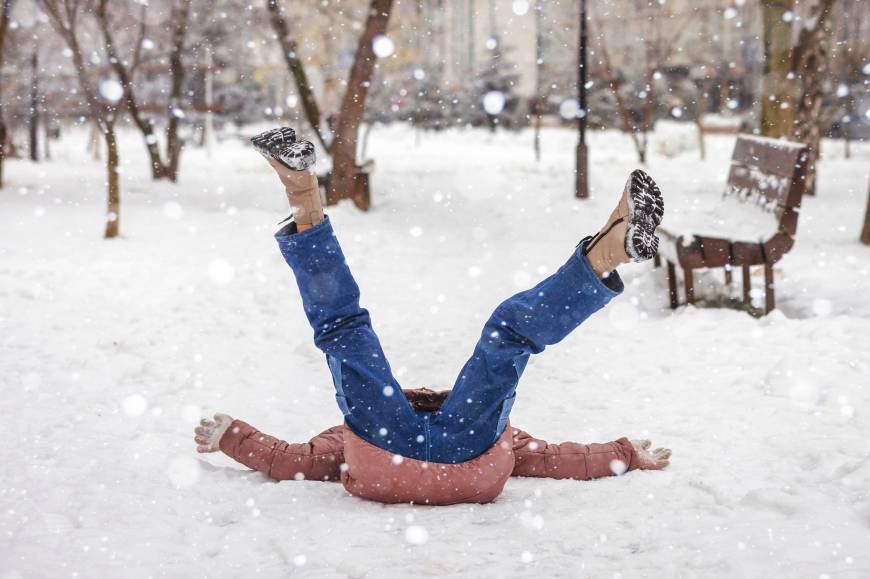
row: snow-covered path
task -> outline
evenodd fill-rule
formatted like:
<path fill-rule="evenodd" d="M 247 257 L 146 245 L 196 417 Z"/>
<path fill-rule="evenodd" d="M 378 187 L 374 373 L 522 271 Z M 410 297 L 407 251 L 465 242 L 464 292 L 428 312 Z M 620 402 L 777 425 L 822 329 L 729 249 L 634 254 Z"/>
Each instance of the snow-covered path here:
<path fill-rule="evenodd" d="M 379 505 L 348 497 L 339 484 L 268 481 L 220 456 L 195 456 L 190 434 L 199 415 L 222 410 L 288 440 L 300 441 L 340 421 L 326 364 L 312 344 L 295 285 L 270 235 L 286 210 L 280 188 L 263 161 L 240 141 L 224 141 L 211 161 L 199 149 L 185 152 L 181 185 L 153 185 L 146 177 L 141 145 L 132 133 L 125 138 L 123 240 L 102 241 L 103 174 L 72 135 L 53 164 L 8 163 L 8 186 L 0 195 L 0 438 L 0 578 L 81 577 L 585 577 L 870 577 L 870 249 L 856 242 L 866 201 L 868 145 L 847 162 L 835 143 L 821 167 L 821 195 L 804 203 L 796 248 L 777 266 L 778 311 L 761 320 L 731 309 L 665 309 L 664 273 L 647 264 L 626 267 L 627 292 L 558 346 L 531 360 L 520 388 L 511 421 L 547 440 L 605 441 L 623 435 L 646 436 L 675 450 L 670 470 L 589 482 L 513 479 L 495 504 L 441 508 Z M 615 133 L 594 133 L 590 144 L 594 198 L 581 203 L 572 199 L 573 136 L 570 131 L 547 131 L 542 163 L 532 160 L 530 134 L 455 133 L 424 136 L 418 146 L 410 129 L 392 128 L 373 132 L 375 209 L 366 215 L 345 204 L 329 211 L 392 363 L 404 386 L 449 387 L 494 305 L 559 266 L 582 236 L 598 228 L 634 163 L 629 139 Z M 662 126 L 649 168 L 672 204 L 714 197 L 721 191 L 733 137 L 711 138 L 705 163 L 691 150 L 663 157 L 691 140 L 682 127 Z M 718 272 L 698 281 L 700 294 L 723 292 Z M 429 540 L 408 542 L 407 530 L 424 528 Z"/>

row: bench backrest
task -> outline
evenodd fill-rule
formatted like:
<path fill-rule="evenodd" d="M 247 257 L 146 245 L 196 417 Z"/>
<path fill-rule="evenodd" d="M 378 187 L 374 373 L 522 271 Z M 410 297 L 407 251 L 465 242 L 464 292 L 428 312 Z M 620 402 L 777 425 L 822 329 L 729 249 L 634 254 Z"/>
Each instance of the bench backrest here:
<path fill-rule="evenodd" d="M 737 140 L 732 158 L 725 196 L 732 196 L 744 202 L 755 204 L 762 210 L 772 213 L 779 221 L 779 230 L 793 236 L 796 234 L 798 212 L 803 194 L 806 188 L 806 179 L 808 156 L 808 149 L 805 144 L 748 135 L 740 135 Z"/>

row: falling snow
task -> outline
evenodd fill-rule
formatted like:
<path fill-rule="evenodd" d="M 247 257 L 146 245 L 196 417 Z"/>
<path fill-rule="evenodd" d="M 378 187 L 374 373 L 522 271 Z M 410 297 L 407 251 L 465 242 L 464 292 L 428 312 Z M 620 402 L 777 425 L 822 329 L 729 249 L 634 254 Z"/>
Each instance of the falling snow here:
<path fill-rule="evenodd" d="M 22 578 L 48 559 L 112 575 L 104 555 L 77 547 L 101 535 L 126 568 L 148 568 L 162 560 L 175 575 L 219 574 L 227 566 L 276 565 L 320 573 L 374 569 L 385 556 L 404 572 L 421 566 L 420 545 L 431 551 L 439 569 L 465 569 L 473 575 L 522 573 L 546 576 L 582 562 L 593 577 L 618 569 L 626 578 L 660 567 L 682 575 L 701 564 L 731 576 L 819 574 L 842 568 L 863 569 L 869 472 L 865 469 L 867 344 L 866 257 L 853 238 L 866 195 L 867 145 L 854 145 L 861 162 L 845 160 L 834 141 L 821 167 L 819 196 L 804 201 L 797 245 L 777 267 L 779 311 L 760 320 L 729 309 L 692 308 L 669 312 L 664 274 L 647 264 L 625 267 L 626 292 L 562 343 L 533 358 L 519 387 L 511 423 L 549 441 L 597 442 L 622 436 L 643 437 L 675 449 L 670 469 L 662 473 L 632 473 L 591 483 L 513 479 L 495 504 L 472 508 L 382 507 L 347 497 L 340 485 L 311 481 L 268 482 L 223 458 L 193 454 L 188 437 L 195 419 L 227 411 L 291 441 L 301 441 L 341 421 L 329 371 L 311 341 L 295 285 L 271 238 L 275 223 L 286 215 L 286 201 L 261 159 L 237 139 L 225 141 L 210 160 L 204 150 L 191 149 L 183 186 L 151 185 L 135 134 L 125 133 L 128 237 L 111 246 L 79 223 L 92 223 L 102 200 L 89 194 L 102 180 L 86 153 L 84 129 L 48 178 L 38 165 L 18 167 L 11 212 L 0 212 L 0 226 L 10 240 L 0 271 L 4 346 L 16 352 L 3 358 L 7 415 L 0 429 L 39 444 L 39 453 L 4 445 L 0 532 Z M 531 285 L 563 262 L 581 237 L 601 224 L 634 161 L 629 138 L 613 130 L 591 136 L 593 200 L 579 204 L 571 199 L 572 130 L 544 130 L 544 163 L 530 156 L 531 133 L 452 132 L 416 140 L 413 130 L 398 127 L 373 131 L 369 150 L 378 157 L 378 206 L 366 215 L 342 204 L 329 210 L 401 386 L 449 387 L 492 308 L 522 285 Z M 649 167 L 673 207 L 718 199 L 734 137 L 708 136 L 708 160 L 700 164 L 693 148 L 668 158 L 662 143 L 683 143 L 683 124 L 669 123 L 656 130 Z M 710 274 L 695 282 L 711 298 L 725 291 L 720 277 Z M 340 543 L 360 545 L 359 553 L 321 547 Z M 489 198 L 462 192 L 467 186 L 497 192 Z M 64 252 L 56 252 L 57 239 L 44 231 L 63 232 Z M 625 350 L 633 353 L 631 365 L 612 358 Z"/>
<path fill-rule="evenodd" d="M 837 1 L 827 29 L 809 1 L 767 5 L 775 16 L 763 19 L 758 0 L 588 2 L 588 79 L 578 79 L 579 3 L 520 0 L 395 1 L 370 12 L 370 0 L 244 2 L 209 0 L 109 2 L 106 31 L 92 2 L 11 1 L 0 59 L 0 121 L 3 125 L 0 267 L 0 382 L 3 392 L 0 498 L 0 579 L 32 577 L 614 577 L 870 577 L 870 463 L 868 459 L 870 253 L 857 240 L 867 208 L 870 124 L 867 0 Z M 327 208 L 400 385 L 377 384 L 385 402 L 411 387 L 450 388 L 491 310 L 512 293 L 533 286 L 571 256 L 578 241 L 601 226 L 631 170 L 643 165 L 664 189 L 668 230 L 752 239 L 777 235 L 778 221 L 722 193 L 736 132 L 757 133 L 765 115 L 781 116 L 786 135 L 822 123 L 816 195 L 803 198 L 794 248 L 775 266 L 777 310 L 759 319 L 745 312 L 739 269 L 728 286 L 721 271 L 695 271 L 696 306 L 669 310 L 665 269 L 638 263 L 619 268 L 626 291 L 564 341 L 529 360 L 510 422 L 552 442 L 648 438 L 675 451 L 664 472 L 629 472 L 624 460 L 605 464 L 615 476 L 593 482 L 513 478 L 494 504 L 445 507 L 370 504 L 346 495 L 341 485 L 296 475 L 280 485 L 217 454 L 197 455 L 190 436 L 201 417 L 225 411 L 297 443 L 343 421 L 329 369 L 313 344 L 298 291 L 271 235 L 289 210 L 278 180 L 247 144 L 251 135 L 276 125 L 292 125 L 317 146 L 318 174 L 341 170 L 331 155 L 335 129 L 361 125 L 347 165 L 371 160 L 371 209 L 362 213 L 348 199 Z M 801 93 L 814 73 L 789 55 L 779 71 L 765 66 L 765 31 L 777 29 L 788 43 L 830 28 L 821 49 L 820 110 L 803 126 Z M 574 198 L 578 129 L 587 125 L 590 198 Z M 749 271 L 753 312 L 765 302 L 763 271 Z M 52 5 L 81 7 L 70 35 Z M 118 180 L 121 205 L 107 204 L 107 186 Z M 363 111 L 359 119 L 347 117 L 346 96 Z M 405 457 L 393 454 L 386 470 L 408 467 Z M 370 30 L 366 22 L 387 16 L 388 26 Z M 371 434 L 388 439 L 396 432 L 383 426 Z M 117 225 L 119 239 L 101 238 Z"/>

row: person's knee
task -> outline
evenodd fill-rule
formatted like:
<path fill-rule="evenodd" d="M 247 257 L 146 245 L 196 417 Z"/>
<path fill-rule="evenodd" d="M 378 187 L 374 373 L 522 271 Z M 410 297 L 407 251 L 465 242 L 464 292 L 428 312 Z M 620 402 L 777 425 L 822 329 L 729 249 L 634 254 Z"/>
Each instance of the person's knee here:
<path fill-rule="evenodd" d="M 366 310 L 362 309 L 354 314 L 328 321 L 315 329 L 314 341 L 316 346 L 321 350 L 328 351 L 354 345 L 354 343 L 361 344 L 366 341 L 371 330 L 370 316 Z"/>
<path fill-rule="evenodd" d="M 543 346 L 539 345 L 528 332 L 523 321 L 524 316 L 531 315 L 508 300 L 496 308 L 485 325 L 481 339 L 481 345 L 485 350 L 500 349 L 507 347 L 513 348 L 518 347 L 536 354 L 543 350 Z"/>

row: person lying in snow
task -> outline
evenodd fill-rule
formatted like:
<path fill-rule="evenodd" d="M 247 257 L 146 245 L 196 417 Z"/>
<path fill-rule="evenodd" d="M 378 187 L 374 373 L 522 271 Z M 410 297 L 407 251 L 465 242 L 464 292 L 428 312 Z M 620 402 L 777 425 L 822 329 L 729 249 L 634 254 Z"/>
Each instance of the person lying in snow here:
<path fill-rule="evenodd" d="M 509 476 L 591 479 L 638 469 L 661 469 L 667 466 L 672 451 L 662 448 L 651 450 L 650 441 L 623 438 L 606 444 L 546 443 L 508 424 L 517 385 L 530 356 L 558 342 L 624 290 L 616 266 L 653 258 L 659 243 L 654 231 L 663 218 L 663 198 L 654 181 L 640 169 L 631 173 L 616 207 L 597 235 L 584 238 L 560 269 L 531 289 L 514 295 L 496 308 L 451 391 L 435 392 L 425 389 L 403 391 L 391 371 L 366 310 L 359 305 L 360 294 L 328 217 L 323 214 L 317 180 L 310 168 L 316 160 L 312 143 L 296 140 L 294 130 L 280 127 L 254 137 L 251 142 L 278 174 L 291 204 L 292 219 L 275 234 L 278 246 L 294 274 L 317 347 L 325 353 L 344 422 L 303 443 L 286 443 L 222 413 L 194 428 L 198 453 L 222 451 L 235 460 L 275 479 L 340 480 L 351 495 L 386 503 L 409 502 L 434 505 L 492 501 L 500 494 Z"/>

